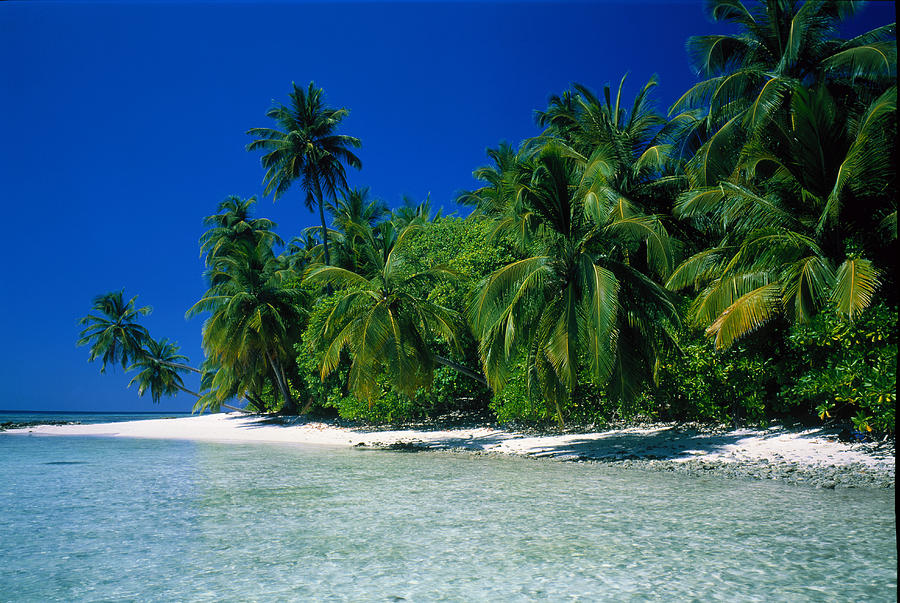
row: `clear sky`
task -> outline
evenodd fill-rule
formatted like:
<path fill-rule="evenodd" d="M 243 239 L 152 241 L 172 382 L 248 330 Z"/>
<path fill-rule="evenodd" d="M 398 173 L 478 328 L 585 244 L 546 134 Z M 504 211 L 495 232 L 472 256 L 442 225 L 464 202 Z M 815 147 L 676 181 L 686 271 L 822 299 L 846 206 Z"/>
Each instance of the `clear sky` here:
<path fill-rule="evenodd" d="M 190 410 L 194 399 L 185 395 L 155 405 L 126 386 L 131 376 L 87 363 L 88 348 L 77 348 L 78 319 L 88 312 L 94 295 L 120 289 L 155 309 L 145 322 L 154 337 L 175 339 L 196 367 L 202 359 L 199 318 L 187 322 L 183 314 L 205 291 L 198 245 L 203 220 L 227 194 L 259 197 L 256 214 L 276 220 L 279 234 L 287 241 L 317 219 L 303 207 L 299 189 L 274 202 L 262 194 L 260 156 L 246 152 L 248 128 L 270 125 L 264 114 L 274 101 L 285 101 L 292 81 L 305 86 L 311 79 L 325 90 L 327 104 L 350 109 L 341 132 L 361 138 L 363 170 L 350 173 L 351 186 L 370 186 L 373 194 L 396 207 L 404 194 L 420 202 L 427 194 L 448 213 L 459 210 L 453 203 L 458 191 L 476 186 L 471 171 L 486 163 L 485 150 L 503 140 L 515 143 L 538 133 L 532 114 L 575 81 L 599 91 L 628 72 L 627 99 L 654 73 L 661 82 L 653 97 L 663 111 L 695 81 L 684 48 L 687 36 L 728 31 L 706 19 L 701 2 L 648 2 L 514 3 L 178 3 L 0 2 L 0 199 L 6 226 L 0 241 L 4 260 L 0 286 L 0 409 L 155 411 Z M 846 28 L 852 34 L 894 21 L 894 3 L 869 4 Z"/>

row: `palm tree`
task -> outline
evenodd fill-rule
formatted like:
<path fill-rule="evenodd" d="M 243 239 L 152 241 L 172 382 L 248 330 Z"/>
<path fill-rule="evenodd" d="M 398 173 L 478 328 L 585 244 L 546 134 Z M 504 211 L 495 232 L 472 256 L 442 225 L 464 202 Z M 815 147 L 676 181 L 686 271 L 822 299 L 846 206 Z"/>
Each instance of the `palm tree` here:
<path fill-rule="evenodd" d="M 886 89 L 896 77 L 896 55 L 895 24 L 886 25 L 849 40 L 835 38 L 836 27 L 862 3 L 852 0 L 767 0 L 751 4 L 735 0 L 713 0 L 708 2 L 712 19 L 738 25 L 740 32 L 734 35 L 695 36 L 689 39 L 687 46 L 698 74 L 706 78 L 688 90 L 670 109 L 670 114 L 679 114 L 676 120 L 692 123 L 704 142 L 692 161 L 692 185 L 711 186 L 728 177 L 735 166 L 740 149 L 746 140 L 768 124 L 773 114 L 789 105 L 791 92 L 801 85 L 824 84 L 841 88 L 847 94 L 864 94 L 871 88 L 875 96 L 866 98 L 867 103 Z"/>
<path fill-rule="evenodd" d="M 482 166 L 473 172 L 474 178 L 486 184 L 475 191 L 463 191 L 457 198 L 458 204 L 474 206 L 473 217 L 483 216 L 495 222 L 495 227 L 491 238 L 496 239 L 507 233 L 519 246 L 521 251 L 525 251 L 531 240 L 536 228 L 535 217 L 523 203 L 523 196 L 535 167 L 532 156 L 532 151 L 526 143 L 518 151 L 506 142 L 501 142 L 497 148 L 489 148 L 486 153 L 494 165 Z"/>
<path fill-rule="evenodd" d="M 261 373 L 252 371 L 237 373 L 229 368 L 217 364 L 213 358 L 207 358 L 202 365 L 202 370 L 200 394 L 193 408 L 193 412 L 218 412 L 222 407 L 234 410 L 245 410 L 225 404 L 227 401 L 236 398 L 244 398 L 252 408 L 259 412 L 265 412 L 269 409 L 266 403 L 260 398 L 266 386 L 266 381 L 270 375 L 263 369 Z M 272 391 L 276 391 L 278 386 L 273 386 Z"/>
<path fill-rule="evenodd" d="M 429 193 L 423 202 L 417 204 L 408 196 L 403 195 L 403 205 L 395 210 L 391 211 L 391 218 L 398 230 L 402 230 L 408 226 L 413 225 L 423 225 L 433 221 L 438 220 L 442 217 L 442 210 L 434 211 Z"/>
<path fill-rule="evenodd" d="M 633 265 L 643 251 L 647 264 L 663 275 L 672 263 L 668 238 L 658 219 L 644 214 L 626 199 L 602 194 L 607 179 L 569 146 L 549 140 L 541 147 L 528 182 L 517 192 L 522 208 L 533 216 L 536 255 L 514 262 L 490 275 L 470 304 L 469 316 L 474 334 L 480 339 L 479 350 L 485 375 L 495 392 L 503 387 L 517 358 L 525 358 L 529 390 L 553 404 L 562 425 L 564 403 L 574 395 L 578 380 L 578 365 L 586 364 L 597 384 L 605 384 L 612 398 L 634 398 L 659 351 L 672 343 L 669 326 L 677 321 L 677 314 L 665 291 Z"/>
<path fill-rule="evenodd" d="M 288 284 L 291 273 L 266 245 L 260 244 L 254 249 L 234 247 L 229 254 L 218 257 L 208 275 L 211 285 L 205 296 L 187 311 L 186 316 L 190 318 L 204 312 L 212 313 L 203 326 L 203 347 L 207 356 L 216 366 L 228 369 L 234 375 L 242 375 L 240 393 L 256 390 L 250 385 L 258 382 L 261 375 L 269 375 L 284 400 L 282 411 L 286 413 L 296 412 L 296 406 L 290 392 L 289 376 L 293 362 L 293 346 L 298 340 L 303 317 L 304 292 Z"/>
<path fill-rule="evenodd" d="M 217 206 L 220 213 L 205 217 L 204 224 L 210 228 L 200 237 L 201 255 L 207 255 L 206 265 L 211 265 L 217 256 L 228 251 L 229 247 L 236 245 L 244 245 L 253 248 L 260 244 L 271 246 L 275 244 L 282 245 L 284 241 L 273 231 L 276 223 L 264 218 L 251 218 L 250 207 L 257 202 L 255 196 L 245 200 L 231 194 Z"/>
<path fill-rule="evenodd" d="M 129 388 L 133 383 L 138 383 L 138 394 L 141 398 L 148 389 L 154 403 L 158 403 L 162 396 L 174 396 L 180 391 L 188 393 L 199 399 L 200 395 L 186 388 L 181 377 L 178 372 L 190 367 L 180 368 L 188 358 L 178 353 L 178 345 L 164 338 L 159 341 L 148 338 L 143 352 L 127 370 L 139 370 L 138 374 L 133 377 L 129 383 Z"/>
<path fill-rule="evenodd" d="M 674 211 L 678 216 L 693 219 L 721 236 L 719 244 L 684 261 L 669 279 L 668 286 L 676 290 L 692 286 L 700 291 L 689 312 L 695 324 L 706 327 L 717 348 L 725 348 L 779 314 L 797 322 L 806 322 L 827 302 L 835 303 L 839 311 L 852 320 L 870 304 L 883 274 L 869 258 L 881 255 L 889 262 L 895 261 L 881 251 L 876 234 L 882 224 L 896 221 L 896 167 L 893 148 L 896 131 L 896 86 L 888 90 L 866 107 L 841 107 L 823 85 L 810 90 L 798 85 L 791 93 L 790 112 L 773 114 L 772 127 L 760 132 L 756 140 L 744 147 L 733 175 L 716 186 L 698 187 L 681 195 Z"/>
<path fill-rule="evenodd" d="M 137 322 L 139 316 L 148 314 L 153 310 L 148 305 L 140 308 L 135 307 L 136 296 L 125 302 L 123 291 L 111 292 L 97 296 L 93 302 L 93 309 L 98 314 L 88 314 L 78 322 L 82 325 L 88 325 L 81 331 L 77 346 L 91 344 L 89 362 L 98 358 L 102 360 L 101 373 L 105 372 L 107 364 L 121 364 L 123 369 L 143 355 L 143 345 L 150 340 L 148 330 Z"/>
<path fill-rule="evenodd" d="M 327 209 L 332 214 L 335 227 L 346 233 L 356 228 L 363 226 L 373 227 L 391 211 L 382 200 L 369 198 L 370 192 L 369 186 L 348 190 L 338 199 L 333 203 L 328 204 Z"/>
<path fill-rule="evenodd" d="M 653 76 L 636 95 L 630 110 L 623 105 L 622 94 L 627 74 L 621 78 L 614 100 L 609 85 L 604 86 L 603 101 L 583 85 L 573 84 L 574 91 L 564 94 L 563 98 L 552 96 L 548 110 L 537 114 L 538 124 L 546 127 L 545 132 L 531 143 L 540 145 L 549 139 L 562 142 L 568 149 L 567 153 L 584 166 L 582 178 L 591 179 L 594 193 L 615 203 L 621 200 L 637 205 L 645 213 L 668 214 L 672 193 L 681 181 L 670 176 L 678 171 L 678 153 L 673 153 L 674 147 L 684 135 L 685 126 L 679 119 L 668 122 L 652 108 L 649 95 L 658 83 Z"/>
<path fill-rule="evenodd" d="M 361 264 L 364 260 L 362 250 L 369 233 L 390 211 L 382 200 L 369 200 L 369 188 L 348 190 L 335 203 L 329 203 L 327 208 L 333 217 L 335 231 L 331 233 L 337 248 L 334 254 L 338 257 L 332 264 L 354 271 L 365 271 L 369 269 Z"/>
<path fill-rule="evenodd" d="M 324 351 L 321 363 L 321 378 L 325 378 L 337 368 L 342 350 L 348 349 L 351 359 L 348 387 L 362 399 L 374 400 L 379 390 L 378 377 L 385 373 L 396 390 L 413 397 L 417 389 L 430 386 L 436 361 L 454 368 L 473 378 L 483 380 L 478 374 L 433 353 L 429 345 L 435 337 L 454 343 L 459 322 L 454 312 L 430 301 L 417 293 L 422 286 L 452 275 L 447 270 L 437 268 L 409 275 L 403 269 L 402 249 L 405 239 L 421 227 L 414 225 L 403 230 L 384 259 L 376 249 L 369 255 L 380 269 L 367 276 L 333 266 L 313 265 L 305 277 L 306 282 L 337 287 L 337 297 L 325 321 L 319 327 L 315 336 L 319 348 Z M 367 246 L 374 248 L 377 243 L 371 238 Z"/>
<path fill-rule="evenodd" d="M 333 109 L 324 105 L 323 90 L 310 83 L 306 91 L 292 83 L 293 91 L 289 94 L 290 106 L 277 104 L 265 114 L 277 123 L 275 128 L 251 128 L 247 133 L 257 139 L 247 145 L 248 150 L 263 150 L 262 165 L 265 169 L 265 194 L 273 193 L 276 200 L 287 191 L 294 182 L 299 180 L 305 193 L 305 204 L 311 211 L 315 204 L 318 208 L 322 231 L 325 264 L 330 264 L 327 226 L 324 213 L 325 195 L 333 199 L 339 190 L 347 188 L 344 164 L 358 169 L 362 166 L 359 159 L 350 149 L 362 146 L 358 138 L 334 133 L 348 112 L 345 108 Z"/>

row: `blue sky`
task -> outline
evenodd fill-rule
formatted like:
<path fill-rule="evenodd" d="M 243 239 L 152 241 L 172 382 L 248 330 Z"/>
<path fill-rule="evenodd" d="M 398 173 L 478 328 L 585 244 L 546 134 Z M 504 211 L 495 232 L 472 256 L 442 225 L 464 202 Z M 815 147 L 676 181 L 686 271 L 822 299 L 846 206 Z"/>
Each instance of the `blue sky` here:
<path fill-rule="evenodd" d="M 626 98 L 655 73 L 661 82 L 653 97 L 663 111 L 695 81 L 683 46 L 688 36 L 727 31 L 706 18 L 701 2 L 647 2 L 514 3 L 180 3 L 0 2 L 0 198 L 7 228 L 0 241 L 5 260 L 0 308 L 5 345 L 0 346 L 0 409 L 189 411 L 194 399 L 184 395 L 153 405 L 149 397 L 139 399 L 121 370 L 99 375 L 99 365 L 87 363 L 87 348 L 77 348 L 78 319 L 89 311 L 93 296 L 119 288 L 155 310 L 145 321 L 153 336 L 175 339 L 196 366 L 202 359 L 199 318 L 186 322 L 184 313 L 205 291 L 198 245 L 203 220 L 226 195 L 258 196 L 257 214 L 277 221 L 279 235 L 288 240 L 316 218 L 303 207 L 299 189 L 274 202 L 263 194 L 259 156 L 246 152 L 248 128 L 269 125 L 264 114 L 274 101 L 286 100 L 292 80 L 303 86 L 312 80 L 325 90 L 327 103 L 351 110 L 341 132 L 361 138 L 362 171 L 349 173 L 352 186 L 370 186 L 373 194 L 396 207 L 404 194 L 418 201 L 430 193 L 434 203 L 452 212 L 457 191 L 476 186 L 471 171 L 486 163 L 485 150 L 503 140 L 516 143 L 537 133 L 532 113 L 576 81 L 598 91 L 627 72 Z M 847 25 L 849 34 L 894 21 L 894 3 L 872 3 Z"/>

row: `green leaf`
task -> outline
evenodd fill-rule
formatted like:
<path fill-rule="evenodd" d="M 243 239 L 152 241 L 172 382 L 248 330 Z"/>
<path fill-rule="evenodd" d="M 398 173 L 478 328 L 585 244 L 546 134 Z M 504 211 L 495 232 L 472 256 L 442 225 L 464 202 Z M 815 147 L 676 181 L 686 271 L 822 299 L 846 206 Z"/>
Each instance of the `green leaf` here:
<path fill-rule="evenodd" d="M 880 283 L 878 278 L 879 273 L 869 260 L 862 259 L 848 259 L 838 268 L 831 299 L 836 303 L 839 311 L 853 320 L 871 303 L 873 296 Z"/>
<path fill-rule="evenodd" d="M 737 339 L 756 329 L 770 319 L 780 308 L 780 288 L 777 283 L 764 285 L 745 294 L 739 298 L 720 315 L 706 331 L 707 337 L 714 338 L 716 349 L 727 348 Z"/>

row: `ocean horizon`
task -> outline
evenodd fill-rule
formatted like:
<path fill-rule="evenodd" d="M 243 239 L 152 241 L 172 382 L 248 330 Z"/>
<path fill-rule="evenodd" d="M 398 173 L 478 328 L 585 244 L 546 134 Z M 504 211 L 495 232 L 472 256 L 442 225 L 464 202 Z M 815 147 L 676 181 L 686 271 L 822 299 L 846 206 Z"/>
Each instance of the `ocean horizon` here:
<path fill-rule="evenodd" d="M 99 423 L 168 418 L 190 417 L 193 413 L 187 412 L 131 411 L 110 411 L 26 410 L 14 410 L 0 409 L 0 428 L 27 425 L 49 424 L 65 422 L 70 423 Z"/>

